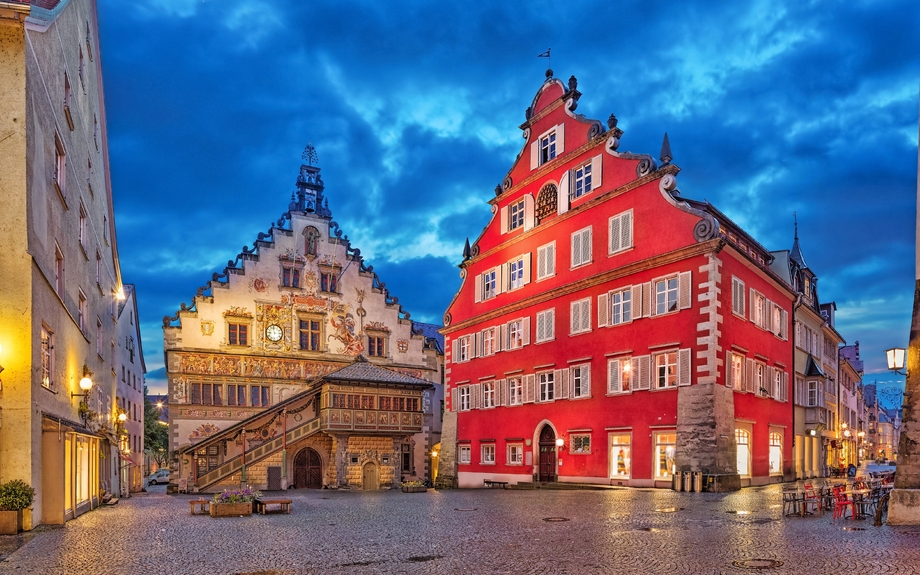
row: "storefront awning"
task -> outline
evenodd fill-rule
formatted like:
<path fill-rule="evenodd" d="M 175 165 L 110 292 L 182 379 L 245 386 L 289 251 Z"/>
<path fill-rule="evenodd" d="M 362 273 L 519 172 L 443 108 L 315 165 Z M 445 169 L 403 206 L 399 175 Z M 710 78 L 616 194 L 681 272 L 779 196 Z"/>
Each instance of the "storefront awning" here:
<path fill-rule="evenodd" d="M 127 463 L 132 465 L 136 465 L 136 463 L 129 457 L 123 453 L 119 452 L 119 458 Z"/>

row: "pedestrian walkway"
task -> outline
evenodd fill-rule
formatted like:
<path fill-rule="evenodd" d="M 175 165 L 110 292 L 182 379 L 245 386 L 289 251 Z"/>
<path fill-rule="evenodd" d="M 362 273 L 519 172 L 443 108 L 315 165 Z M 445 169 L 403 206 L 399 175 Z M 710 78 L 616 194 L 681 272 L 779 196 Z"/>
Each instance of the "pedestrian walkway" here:
<path fill-rule="evenodd" d="M 398 573 L 403 574 L 591 574 L 632 573 L 669 575 L 759 572 L 781 574 L 816 573 L 916 573 L 920 560 L 920 527 L 873 527 L 870 521 L 833 522 L 830 518 L 784 519 L 780 484 L 727 494 L 687 493 L 649 489 L 586 490 L 430 490 L 426 493 L 311 491 L 285 492 L 294 502 L 290 514 L 217 519 L 188 513 L 190 497 L 147 493 L 89 513 L 61 527 L 30 534 L 30 540 L 0 563 L 0 573 L 56 575 L 115 575 L 168 573 L 172 575 L 251 574 L 269 575 Z"/>

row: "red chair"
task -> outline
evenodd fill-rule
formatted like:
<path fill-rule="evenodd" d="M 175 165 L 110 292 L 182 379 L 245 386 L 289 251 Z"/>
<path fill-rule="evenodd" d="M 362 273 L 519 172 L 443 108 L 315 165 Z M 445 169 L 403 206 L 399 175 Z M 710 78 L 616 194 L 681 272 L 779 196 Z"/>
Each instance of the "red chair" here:
<path fill-rule="evenodd" d="M 804 488 L 803 513 L 809 513 L 808 508 L 809 506 L 813 506 L 813 510 L 821 514 L 822 508 L 820 498 L 811 483 L 805 483 Z"/>
<path fill-rule="evenodd" d="M 846 518 L 846 510 L 848 506 L 851 511 L 851 518 L 855 519 L 856 515 L 856 508 L 855 503 L 852 499 L 848 499 L 844 493 L 844 486 L 838 486 L 833 488 L 834 499 L 835 501 L 833 519 L 840 517 L 844 519 Z"/>

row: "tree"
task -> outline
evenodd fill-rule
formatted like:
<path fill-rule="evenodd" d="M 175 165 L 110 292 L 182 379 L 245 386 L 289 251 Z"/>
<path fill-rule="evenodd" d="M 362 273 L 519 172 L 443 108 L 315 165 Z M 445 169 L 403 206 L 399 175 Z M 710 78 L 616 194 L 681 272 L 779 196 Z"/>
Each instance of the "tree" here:
<path fill-rule="evenodd" d="M 147 389 L 145 385 L 144 390 L 144 437 L 145 453 L 150 460 L 156 462 L 158 468 L 166 466 L 169 460 L 167 426 L 160 423 L 160 416 L 163 408 L 156 405 L 149 400 L 147 396 Z"/>

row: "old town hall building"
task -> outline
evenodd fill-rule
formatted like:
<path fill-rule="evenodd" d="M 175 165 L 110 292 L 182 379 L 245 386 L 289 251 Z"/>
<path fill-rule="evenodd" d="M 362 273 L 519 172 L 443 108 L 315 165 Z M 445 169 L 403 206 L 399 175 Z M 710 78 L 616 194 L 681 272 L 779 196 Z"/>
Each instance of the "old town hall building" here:
<path fill-rule="evenodd" d="M 482 487 L 485 481 L 530 482 L 585 482 L 617 485 L 671 487 L 674 472 L 701 472 L 705 489 L 719 491 L 792 478 L 792 408 L 790 403 L 792 287 L 771 270 L 772 254 L 711 204 L 684 198 L 677 188 L 677 172 L 666 135 L 658 163 L 651 156 L 620 151 L 622 133 L 613 114 L 605 124 L 574 113 L 580 96 L 574 76 L 565 85 L 549 72 L 520 125 L 526 143 L 491 201 L 492 217 L 479 237 L 466 249 L 461 267 L 462 285 L 445 314 L 447 403 L 442 454 L 442 479 L 452 476 L 459 487 Z"/>
<path fill-rule="evenodd" d="M 436 326 L 414 322 L 332 219 L 314 149 L 307 147 L 290 207 L 273 226 L 195 294 L 191 307 L 184 304 L 175 316 L 164 318 L 164 347 L 168 378 L 170 451 L 176 454 L 171 481 L 182 491 L 213 491 L 245 483 L 261 489 L 340 487 L 367 489 L 390 487 L 402 479 L 433 478 L 431 458 L 439 440 L 443 343 Z"/>

